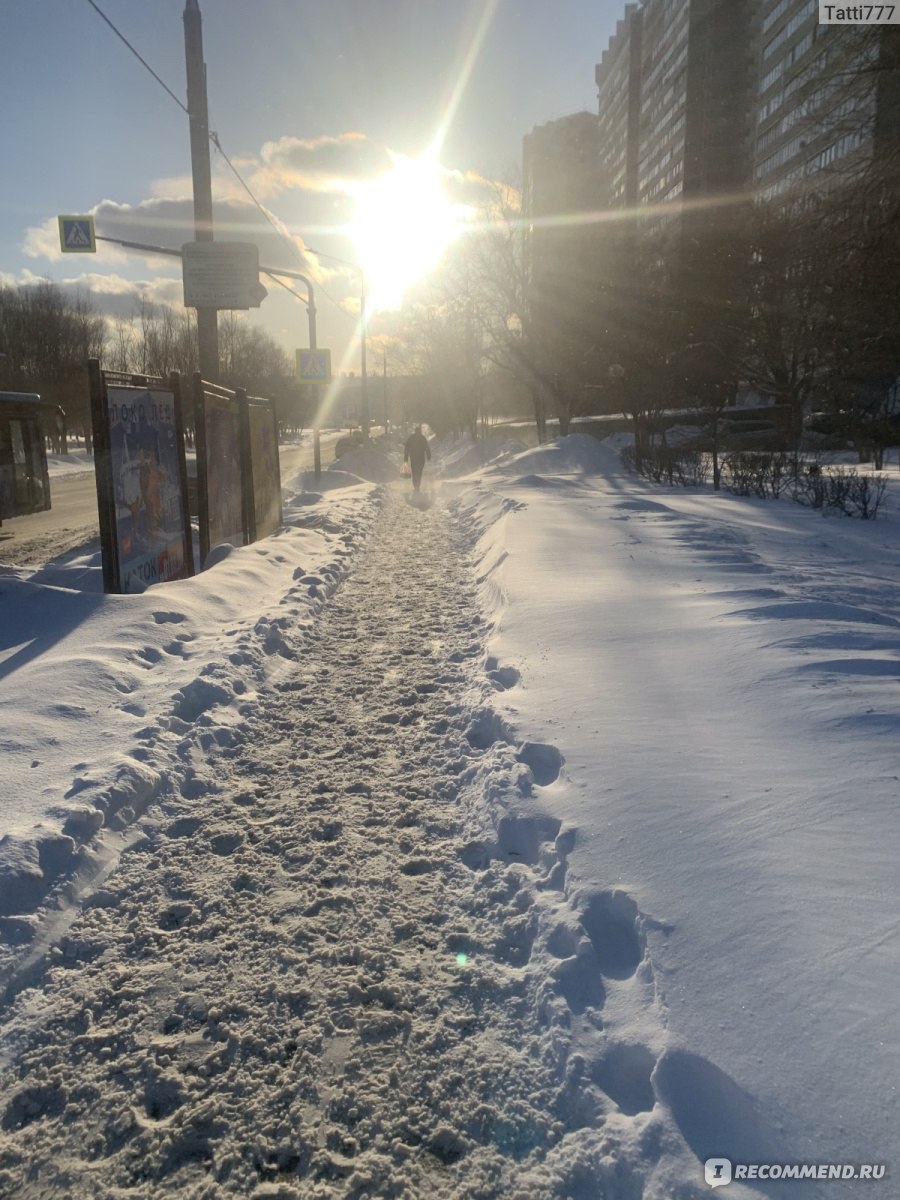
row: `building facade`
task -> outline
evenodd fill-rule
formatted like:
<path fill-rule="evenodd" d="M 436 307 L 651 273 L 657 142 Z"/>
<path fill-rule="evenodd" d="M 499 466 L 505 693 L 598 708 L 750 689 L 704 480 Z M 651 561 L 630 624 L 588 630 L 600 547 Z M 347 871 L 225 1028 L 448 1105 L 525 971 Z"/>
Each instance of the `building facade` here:
<path fill-rule="evenodd" d="M 595 71 L 595 80 L 598 90 L 599 204 L 609 210 L 633 209 L 638 202 L 638 148 L 639 142 L 641 59 L 643 11 L 637 4 L 629 4 Z"/>
<path fill-rule="evenodd" d="M 674 344 L 704 339 L 724 353 L 731 333 L 728 313 L 746 301 L 756 204 L 771 200 L 790 206 L 861 178 L 880 180 L 881 211 L 892 214 L 891 195 L 900 195 L 900 27 L 820 26 L 817 0 L 645 0 L 628 4 L 595 70 L 598 114 L 581 113 L 537 128 L 525 140 L 525 218 L 530 222 L 526 255 L 532 285 L 527 308 L 547 314 L 550 295 L 563 295 L 574 280 L 580 295 L 592 294 L 594 329 L 585 328 L 583 341 L 622 345 L 636 325 L 636 314 L 668 310 L 654 325 Z"/>
<path fill-rule="evenodd" d="M 570 404 L 589 368 L 589 354 L 597 319 L 598 281 L 604 273 L 599 257 L 605 242 L 597 236 L 598 201 L 600 186 L 599 124 L 595 113 L 583 112 L 536 127 L 524 142 L 523 205 L 527 223 L 524 247 L 526 293 L 522 328 L 530 349 L 533 370 L 543 392 L 554 394 L 557 410 Z"/>
<path fill-rule="evenodd" d="M 564 206 L 572 190 L 580 207 L 614 211 L 636 208 L 642 213 L 642 236 L 652 235 L 709 199 L 731 195 L 768 199 L 800 187 L 817 188 L 866 165 L 895 146 L 900 120 L 896 63 L 885 69 L 885 60 L 898 54 L 893 28 L 819 25 L 817 0 L 648 0 L 627 5 L 594 73 L 598 91 L 596 190 L 590 201 L 580 190 L 590 173 L 580 155 L 592 139 L 585 113 L 540 127 L 525 139 L 535 194 L 556 189 Z M 571 183 L 539 181 L 540 161 L 554 171 L 570 161 L 579 177 Z M 550 141 L 558 143 L 556 158 L 537 147 Z"/>
<path fill-rule="evenodd" d="M 886 61 L 895 50 L 896 34 L 891 27 L 818 24 L 818 0 L 765 0 L 760 15 L 759 56 L 757 72 L 753 174 L 754 194 L 763 199 L 800 195 L 809 191 L 823 192 L 859 176 L 894 149 L 898 119 L 895 64 Z"/>
<path fill-rule="evenodd" d="M 556 289 L 565 275 L 573 271 L 580 274 L 579 257 L 583 241 L 583 230 L 592 226 L 592 215 L 597 210 L 600 182 L 599 126 L 594 113 L 582 112 L 536 127 L 524 140 L 523 177 L 523 206 L 528 222 L 525 264 L 527 276 L 537 290 Z"/>

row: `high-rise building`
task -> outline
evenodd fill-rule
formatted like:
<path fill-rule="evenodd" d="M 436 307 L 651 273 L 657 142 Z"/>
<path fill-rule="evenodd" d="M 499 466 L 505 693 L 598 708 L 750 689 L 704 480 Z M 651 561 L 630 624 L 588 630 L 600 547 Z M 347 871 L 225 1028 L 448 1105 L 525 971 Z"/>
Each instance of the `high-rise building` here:
<path fill-rule="evenodd" d="M 526 249 L 526 271 L 537 288 L 556 287 L 566 272 L 577 267 L 580 241 L 578 231 L 589 223 L 589 214 L 597 209 L 599 190 L 599 131 L 597 118 L 593 113 L 582 112 L 536 127 L 524 140 L 523 181 L 523 204 L 529 227 Z"/>
<path fill-rule="evenodd" d="M 755 201 L 818 194 L 862 174 L 884 181 L 886 164 L 900 180 L 900 27 L 820 26 L 817 0 L 645 0 L 627 4 L 597 68 L 598 115 L 582 113 L 537 128 L 525 140 L 525 215 L 532 225 L 528 248 L 534 310 L 577 278 L 579 294 L 590 293 L 588 271 L 594 270 L 593 318 L 604 337 L 619 313 L 622 328 L 634 325 L 632 314 L 662 298 L 688 338 L 706 327 L 708 340 L 721 347 L 728 338 L 728 312 L 739 302 L 749 256 L 750 208 Z M 891 214 L 890 197 L 900 189 L 889 183 L 879 191 L 881 211 Z M 628 303 L 641 287 L 647 294 Z"/>
<path fill-rule="evenodd" d="M 599 128 L 596 115 L 585 111 L 561 118 L 537 127 L 524 138 L 524 184 L 527 212 L 537 218 L 562 215 L 596 207 L 598 194 Z"/>
<path fill-rule="evenodd" d="M 586 352 L 592 343 L 600 266 L 598 260 L 597 213 L 600 190 L 598 121 L 595 113 L 583 112 L 536 127 L 524 140 L 524 210 L 528 224 L 525 245 L 526 298 L 523 322 L 536 369 L 545 387 L 563 388 L 575 384 L 586 368 Z"/>
<path fill-rule="evenodd" d="M 680 223 L 682 213 L 704 208 L 704 201 L 731 194 L 763 199 L 805 188 L 820 190 L 869 166 L 894 147 L 900 125 L 900 85 L 896 63 L 898 31 L 892 27 L 819 25 L 818 0 L 645 0 L 641 7 L 629 3 L 596 69 L 600 122 L 601 202 L 610 208 L 640 206 L 643 237 Z"/>
<path fill-rule="evenodd" d="M 637 202 L 642 26 L 643 10 L 635 3 L 628 5 L 595 71 L 599 108 L 598 140 L 599 150 L 599 203 L 602 208 L 612 210 L 634 207 Z"/>
<path fill-rule="evenodd" d="M 885 69 L 884 58 L 891 48 L 889 27 L 818 24 L 818 0 L 768 0 L 761 6 L 753 165 L 753 192 L 762 199 L 823 191 L 866 170 L 887 148 L 897 129 L 896 72 Z"/>
<path fill-rule="evenodd" d="M 683 224 L 692 220 L 691 215 L 746 189 L 750 168 L 750 104 L 752 81 L 754 0 L 646 0 L 643 10 L 640 98 L 638 204 L 643 210 L 643 234 L 648 237 L 665 229 L 670 235 L 684 232 Z"/>

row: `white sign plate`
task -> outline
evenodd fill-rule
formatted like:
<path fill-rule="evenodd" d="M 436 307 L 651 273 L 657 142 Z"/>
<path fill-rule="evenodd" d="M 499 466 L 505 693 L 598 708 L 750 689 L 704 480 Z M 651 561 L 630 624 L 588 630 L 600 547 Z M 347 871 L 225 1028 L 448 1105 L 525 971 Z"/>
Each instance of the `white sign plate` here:
<path fill-rule="evenodd" d="M 252 243 L 218 242 L 192 242 L 182 245 L 184 307 L 226 309 L 246 309 L 259 306 L 266 293 L 259 281 L 258 247 Z"/>

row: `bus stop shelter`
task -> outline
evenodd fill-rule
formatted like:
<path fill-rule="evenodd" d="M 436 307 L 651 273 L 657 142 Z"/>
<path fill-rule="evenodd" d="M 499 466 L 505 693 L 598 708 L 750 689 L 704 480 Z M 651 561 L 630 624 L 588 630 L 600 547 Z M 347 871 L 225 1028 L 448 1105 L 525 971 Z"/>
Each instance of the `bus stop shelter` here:
<path fill-rule="evenodd" d="M 55 433 L 64 417 L 62 409 L 57 405 L 43 401 L 38 393 L 0 392 L 0 521 L 51 508 L 45 437 L 48 431 Z"/>

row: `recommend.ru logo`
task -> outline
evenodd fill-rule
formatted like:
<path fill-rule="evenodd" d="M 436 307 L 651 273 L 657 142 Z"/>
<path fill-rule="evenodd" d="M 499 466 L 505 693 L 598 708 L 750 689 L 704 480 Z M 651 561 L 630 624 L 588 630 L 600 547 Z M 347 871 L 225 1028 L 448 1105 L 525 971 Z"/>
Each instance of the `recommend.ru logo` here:
<path fill-rule="evenodd" d="M 707 1159 L 704 1165 L 704 1178 L 709 1187 L 716 1188 L 737 1181 L 764 1180 L 880 1180 L 886 1177 L 886 1164 L 850 1164 L 822 1163 L 818 1164 L 778 1163 L 736 1164 L 726 1158 L 717 1157 Z"/>

